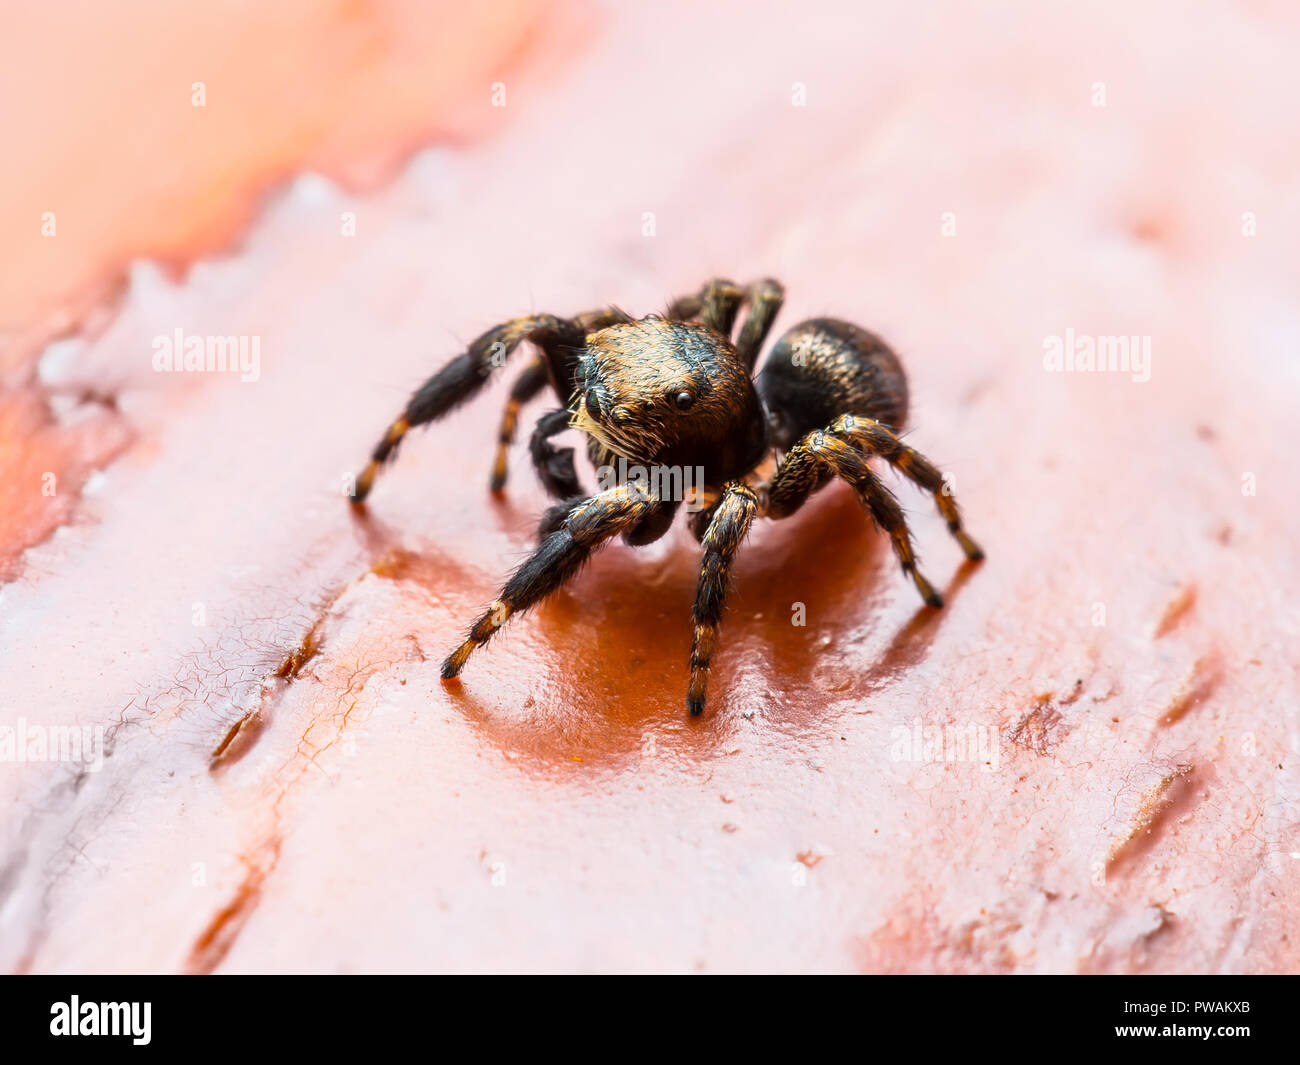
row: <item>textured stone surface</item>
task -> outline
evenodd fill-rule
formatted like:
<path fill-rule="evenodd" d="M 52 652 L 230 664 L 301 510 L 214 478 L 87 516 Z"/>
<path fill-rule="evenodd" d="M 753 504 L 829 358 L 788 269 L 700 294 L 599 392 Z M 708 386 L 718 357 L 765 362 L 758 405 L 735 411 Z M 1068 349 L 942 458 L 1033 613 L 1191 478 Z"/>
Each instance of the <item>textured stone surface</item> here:
<path fill-rule="evenodd" d="M 853 8 L 791 6 L 756 20 L 741 5 L 568 16 L 583 34 L 546 31 L 501 114 L 488 107 L 491 59 L 514 55 L 521 15 L 457 41 L 415 34 L 424 66 L 461 62 L 471 127 L 497 135 L 422 152 L 390 182 L 364 195 L 304 176 L 279 191 L 230 254 L 197 263 L 180 282 L 137 262 L 120 303 L 85 336 L 46 349 L 37 373 L 15 345 L 0 431 L 8 583 L 0 592 L 3 724 L 105 726 L 110 752 L 97 773 L 69 764 L 0 764 L 0 963 L 23 970 L 734 969 L 941 971 L 1267 971 L 1295 969 L 1300 841 L 1296 561 L 1297 240 L 1295 15 L 1280 5 L 1207 5 L 1193 26 L 1175 4 L 1045 14 L 1027 2 L 984 15 L 895 3 L 863 21 Z M 949 472 L 988 562 L 964 567 L 930 501 L 898 485 L 945 610 L 925 612 L 847 490 L 832 487 L 791 521 L 757 526 L 740 558 L 704 720 L 683 710 L 697 547 L 683 528 L 647 550 L 611 547 L 553 601 L 506 629 L 452 687 L 438 680 L 439 661 L 526 551 L 544 498 L 517 449 L 504 502 L 485 490 L 505 378 L 472 406 L 409 440 L 358 519 L 341 489 L 412 387 L 486 326 L 530 309 L 566 313 L 609 301 L 641 313 L 715 275 L 782 277 L 790 294 L 777 331 L 817 313 L 855 319 L 891 339 L 911 372 L 914 444 Z M 260 378 L 152 372 L 152 339 L 175 331 L 260 337 Z M 1151 376 L 1045 372 L 1045 337 L 1149 336 Z M 986 740 L 960 761 L 927 761 L 926 730 L 950 725 Z M 307 164 L 258 144 L 230 160 L 243 174 Z M 249 121 L 273 132 L 292 107 L 270 94 Z M 151 222 L 189 240 L 186 198 Z M 53 469 L 75 486 L 41 497 L 41 473 Z M 98 245 L 83 249 L 87 277 L 108 263 Z"/>

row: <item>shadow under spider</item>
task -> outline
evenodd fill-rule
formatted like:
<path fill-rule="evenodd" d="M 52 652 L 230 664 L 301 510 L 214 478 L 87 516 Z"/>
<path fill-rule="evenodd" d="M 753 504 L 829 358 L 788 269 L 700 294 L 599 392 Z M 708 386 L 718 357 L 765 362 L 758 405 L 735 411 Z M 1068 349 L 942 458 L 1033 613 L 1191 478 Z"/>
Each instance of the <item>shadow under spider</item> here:
<path fill-rule="evenodd" d="M 875 528 L 851 494 L 834 486 L 786 522 L 758 522 L 738 560 L 710 685 L 709 708 L 702 719 L 688 719 L 685 704 L 691 637 L 690 619 L 701 549 L 680 529 L 673 531 L 673 548 L 653 558 L 616 542 L 598 553 L 584 573 L 514 625 L 533 626 L 545 651 L 531 660 L 532 691 L 513 712 L 471 671 L 445 689 L 470 723 L 498 748 L 551 764 L 612 761 L 644 750 L 647 735 L 656 735 L 661 755 L 697 759 L 720 751 L 724 740 L 745 727 L 740 707 L 754 702 L 753 691 L 740 688 L 747 681 L 760 684 L 765 720 L 795 729 L 826 720 L 826 705 L 866 695 L 925 658 L 946 612 L 920 605 L 883 651 L 860 666 L 844 648 L 869 621 L 871 603 L 889 601 L 889 582 L 897 581 L 905 596 L 914 592 L 899 572 L 886 537 Z M 847 675 L 845 689 L 828 693 L 814 684 L 814 673 L 824 663 L 822 638 L 828 636 Z M 979 564 L 964 562 L 942 591 L 950 603 Z M 510 655 L 509 628 L 475 659 L 481 670 L 489 656 Z M 793 604 L 803 602 L 808 624 L 792 626 Z M 459 631 L 448 634 L 447 649 L 453 646 Z"/>

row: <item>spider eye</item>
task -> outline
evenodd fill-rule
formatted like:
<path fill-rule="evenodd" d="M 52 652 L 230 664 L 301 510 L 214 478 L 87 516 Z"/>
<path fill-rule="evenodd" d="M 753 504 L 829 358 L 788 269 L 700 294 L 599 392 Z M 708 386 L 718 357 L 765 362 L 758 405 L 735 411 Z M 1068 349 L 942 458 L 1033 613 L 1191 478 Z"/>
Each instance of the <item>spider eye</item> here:
<path fill-rule="evenodd" d="M 675 395 L 674 402 L 676 406 L 679 410 L 688 410 L 693 404 L 694 400 L 694 396 L 688 391 L 683 390 Z"/>
<path fill-rule="evenodd" d="M 594 392 L 588 391 L 585 397 L 585 406 L 588 414 L 594 419 L 599 418 L 599 406 Z"/>

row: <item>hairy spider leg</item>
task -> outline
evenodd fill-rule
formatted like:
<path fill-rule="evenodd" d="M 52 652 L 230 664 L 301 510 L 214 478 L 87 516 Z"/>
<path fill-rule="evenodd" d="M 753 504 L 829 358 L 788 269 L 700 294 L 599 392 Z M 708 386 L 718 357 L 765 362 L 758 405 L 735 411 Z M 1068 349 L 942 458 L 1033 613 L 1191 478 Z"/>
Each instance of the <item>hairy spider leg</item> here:
<path fill-rule="evenodd" d="M 534 315 L 512 319 L 485 332 L 470 344 L 467 351 L 455 358 L 430 378 L 411 396 L 402 415 L 393 422 L 373 451 L 369 462 L 357 478 L 352 498 L 355 503 L 363 502 L 371 490 L 378 471 L 390 459 L 405 436 L 412 428 L 435 421 L 476 394 L 492 374 L 525 339 L 539 343 L 561 337 L 567 338 L 571 343 L 580 344 L 582 339 L 581 328 L 573 321 L 552 315 Z"/>
<path fill-rule="evenodd" d="M 594 496 L 570 510 L 560 527 L 543 541 L 531 557 L 522 564 L 509 579 L 497 599 L 492 602 L 471 628 L 467 638 L 443 663 L 441 673 L 444 679 L 454 678 L 460 673 L 473 651 L 482 646 L 513 616 L 523 612 L 550 595 L 575 576 L 597 547 L 616 534 L 637 524 L 654 507 L 656 500 L 643 486 L 630 482 Z"/>
<path fill-rule="evenodd" d="M 545 490 L 553 499 L 568 499 L 586 494 L 577 478 L 572 448 L 557 449 L 548 442 L 551 438 L 569 427 L 572 406 L 581 388 L 576 376 L 578 349 L 549 338 L 543 338 L 541 345 L 543 352 L 546 372 L 556 393 L 568 406 L 542 416 L 535 424 L 529 443 L 530 456 L 535 470 Z M 627 323 L 633 319 L 625 312 L 613 306 L 578 314 L 573 320 L 585 337 L 613 325 Z M 505 418 L 509 417 L 509 403 L 503 423 L 496 468 L 504 472 L 505 458 L 503 453 L 511 441 L 505 441 Z M 516 390 L 526 386 L 522 382 L 516 383 Z M 493 486 L 497 491 L 494 471 Z"/>
<path fill-rule="evenodd" d="M 829 470 L 850 484 L 878 526 L 888 533 L 904 573 L 910 576 L 927 605 L 937 608 L 943 605 L 942 598 L 920 571 L 910 532 L 903 511 L 896 498 L 868 467 L 867 457 L 849 442 L 828 429 L 809 432 L 786 455 L 768 489 L 768 515 L 779 519 L 792 515 L 818 487 L 823 470 Z"/>
<path fill-rule="evenodd" d="M 935 465 L 914 449 L 906 445 L 887 427 L 877 421 L 857 415 L 845 414 L 835 421 L 826 431 L 849 440 L 869 453 L 881 456 L 895 469 L 923 490 L 932 494 L 949 530 L 969 560 L 978 561 L 984 558 L 984 551 L 964 530 L 955 497 L 945 484 L 943 476 Z"/>
<path fill-rule="evenodd" d="M 737 351 L 748 370 L 752 374 L 762 347 L 784 302 L 784 288 L 778 281 L 769 278 L 754 282 L 745 288 L 743 301 L 747 309 L 736 344 Z"/>
<path fill-rule="evenodd" d="M 667 317 L 679 321 L 697 320 L 702 324 L 729 339 L 738 312 L 744 297 L 744 292 L 734 282 L 724 279 L 714 279 L 705 283 L 696 294 L 677 298 L 669 306 Z"/>
<path fill-rule="evenodd" d="M 520 411 L 523 405 L 536 396 L 549 382 L 546 362 L 537 356 L 522 372 L 513 384 L 504 407 L 498 433 L 498 440 L 490 480 L 490 490 L 494 493 L 500 493 L 505 485 L 508 473 L 508 451 L 516 436 Z"/>
<path fill-rule="evenodd" d="M 579 483 L 574 465 L 574 452 L 572 448 L 558 449 L 551 444 L 551 438 L 569 427 L 572 412 L 566 408 L 560 408 L 542 415 L 535 424 L 529 443 L 530 454 L 535 471 L 548 495 L 556 499 L 567 500 L 586 495 Z"/>
<path fill-rule="evenodd" d="M 708 674 L 715 648 L 720 623 L 731 581 L 733 559 L 750 528 L 758 509 L 756 494 L 742 482 L 733 481 L 726 484 L 702 540 L 704 552 L 693 610 L 693 637 L 687 705 L 691 716 L 701 715 L 705 708 Z"/>
<path fill-rule="evenodd" d="M 609 306 L 567 318 L 546 314 L 519 317 L 492 328 L 473 341 L 466 352 L 451 361 L 429 379 L 411 396 L 402 415 L 394 421 L 373 451 L 370 460 L 356 480 L 351 499 L 357 504 L 365 500 L 381 467 L 391 459 L 405 435 L 413 428 L 434 421 L 474 396 L 523 340 L 531 341 L 541 350 L 547 378 L 560 399 L 569 403 L 577 387 L 575 376 L 578 356 L 587 334 L 630 319 L 625 312 Z M 529 383 L 516 385 L 525 389 L 533 385 L 528 371 Z"/>
<path fill-rule="evenodd" d="M 715 279 L 708 282 L 695 294 L 678 298 L 671 303 L 667 315 L 671 319 L 684 321 L 695 319 L 730 339 L 738 314 L 743 307 L 747 309 L 736 343 L 736 349 L 747 369 L 752 373 L 763 344 L 784 302 L 784 288 L 778 281 L 768 278 L 753 282 L 742 289 L 727 279 Z"/>

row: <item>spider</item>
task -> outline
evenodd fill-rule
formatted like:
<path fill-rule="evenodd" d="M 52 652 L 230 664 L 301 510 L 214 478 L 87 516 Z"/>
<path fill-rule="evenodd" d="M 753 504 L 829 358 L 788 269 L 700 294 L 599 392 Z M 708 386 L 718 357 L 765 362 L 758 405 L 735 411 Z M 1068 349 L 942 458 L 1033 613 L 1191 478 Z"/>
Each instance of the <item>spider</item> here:
<path fill-rule="evenodd" d="M 756 517 L 787 518 L 835 476 L 847 482 L 890 540 L 899 562 L 927 605 L 938 609 L 943 600 L 920 571 L 906 519 L 896 498 L 867 465 L 876 454 L 934 498 L 949 530 L 969 559 L 979 561 L 984 553 L 963 529 L 958 507 L 936 465 L 899 440 L 909 407 L 906 377 L 897 355 L 876 335 L 848 322 L 822 317 L 799 323 L 780 337 L 755 380 L 756 359 L 785 298 L 782 285 L 767 278 L 741 288 L 727 280 L 708 281 L 696 294 L 675 300 L 664 314 L 635 319 L 612 306 L 566 318 L 545 314 L 516 318 L 487 331 L 417 390 L 372 453 L 352 492 L 353 504 L 363 504 L 378 473 L 411 428 L 432 422 L 472 397 L 523 340 L 538 350 L 510 389 L 500 426 L 490 486 L 498 494 L 506 483 L 508 449 L 516 435 L 521 407 L 549 385 L 561 405 L 538 419 L 528 447 L 537 475 L 555 503 L 540 518 L 537 550 L 514 573 L 443 664 L 441 676 L 450 681 L 507 620 L 536 605 L 574 577 L 595 550 L 618 533 L 631 546 L 647 545 L 666 534 L 685 495 L 628 470 L 702 470 L 702 486 L 691 492 L 690 529 L 704 551 L 694 608 L 687 708 L 693 717 L 705 709 L 707 682 L 736 553 Z M 557 449 L 550 439 L 570 427 L 585 433 L 589 458 L 600 471 L 619 470 L 612 486 L 593 495 L 583 490 L 574 471 L 572 448 Z M 730 337 L 742 306 L 747 312 L 734 342 Z"/>

